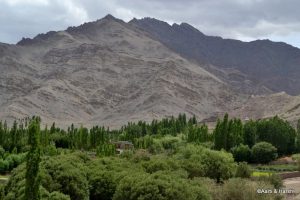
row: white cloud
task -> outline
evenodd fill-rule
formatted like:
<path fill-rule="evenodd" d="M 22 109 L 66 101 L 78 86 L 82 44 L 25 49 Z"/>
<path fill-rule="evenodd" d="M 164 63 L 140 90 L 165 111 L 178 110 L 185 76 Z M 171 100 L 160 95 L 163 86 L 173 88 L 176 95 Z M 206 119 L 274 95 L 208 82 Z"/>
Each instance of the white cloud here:
<path fill-rule="evenodd" d="M 63 20 L 67 23 L 81 23 L 86 22 L 90 20 L 87 12 L 82 6 L 75 3 L 74 1 L 70 0 L 63 0 L 65 1 L 58 0 L 57 3 L 63 5 L 65 8 L 66 12 L 63 16 Z"/>
<path fill-rule="evenodd" d="M 0 0 L 0 3 L 5 3 L 11 6 L 24 5 L 40 5 L 44 6 L 49 5 L 49 1 L 47 0 Z"/>

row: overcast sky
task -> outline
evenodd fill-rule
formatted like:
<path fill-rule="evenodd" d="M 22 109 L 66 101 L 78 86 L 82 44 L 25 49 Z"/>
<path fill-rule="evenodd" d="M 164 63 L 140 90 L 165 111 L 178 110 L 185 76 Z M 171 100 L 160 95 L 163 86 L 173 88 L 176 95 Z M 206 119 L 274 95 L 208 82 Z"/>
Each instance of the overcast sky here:
<path fill-rule="evenodd" d="M 46 32 L 52 30 L 63 30 L 70 26 L 75 26 L 88 21 L 92 21 L 103 17 L 109 13 L 118 18 L 128 21 L 133 18 L 152 17 L 165 21 L 171 24 L 176 23 L 186 22 L 194 26 L 207 35 L 214 35 L 248 41 L 258 39 L 264 39 L 268 38 L 275 41 L 283 41 L 298 47 L 300 47 L 300 0 L 0 0 L 0 42 L 11 43 L 15 43 L 23 37 L 32 37 L 39 33 Z"/>

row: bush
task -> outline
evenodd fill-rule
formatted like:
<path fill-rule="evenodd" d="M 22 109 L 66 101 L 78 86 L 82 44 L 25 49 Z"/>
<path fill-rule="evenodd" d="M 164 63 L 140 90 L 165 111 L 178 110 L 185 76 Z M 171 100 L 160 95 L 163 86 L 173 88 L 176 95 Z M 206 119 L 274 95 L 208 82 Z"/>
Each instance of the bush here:
<path fill-rule="evenodd" d="M 117 187 L 116 193 L 114 195 L 113 200 L 138 200 L 149 200 L 153 199 L 158 200 L 183 200 L 181 199 L 190 200 L 194 200 L 198 199 L 209 200 L 210 198 L 209 194 L 199 185 L 199 186 L 188 185 L 188 183 L 186 180 L 179 178 L 175 176 L 171 176 L 160 173 L 155 173 L 151 175 L 139 173 L 123 178 Z"/>
<path fill-rule="evenodd" d="M 5 154 L 5 151 L 3 147 L 1 145 L 0 148 L 0 158 L 3 158 Z"/>
<path fill-rule="evenodd" d="M 236 165 L 232 156 L 232 154 L 227 153 L 223 151 L 218 151 L 206 149 L 207 150 L 204 150 L 201 156 L 201 161 L 200 161 L 203 167 L 204 172 L 204 176 L 214 179 L 216 179 L 218 182 L 232 177 L 233 176 L 235 171 Z"/>
<path fill-rule="evenodd" d="M 252 171 L 251 170 L 250 166 L 245 162 L 240 162 L 242 163 L 239 163 L 236 171 L 236 175 L 235 175 L 236 177 L 245 178 L 250 178 L 251 176 Z"/>
<path fill-rule="evenodd" d="M 55 191 L 51 193 L 50 194 L 48 200 L 71 200 L 69 196 L 56 191 Z"/>
<path fill-rule="evenodd" d="M 85 160 L 84 155 L 78 154 L 69 154 L 67 155 L 63 155 L 52 157 L 42 162 L 41 166 L 42 186 L 49 191 L 58 191 L 70 196 L 72 200 L 88 200 L 88 190 L 87 169 L 84 165 Z"/>
<path fill-rule="evenodd" d="M 143 167 L 144 167 L 146 172 L 149 173 L 153 173 L 159 171 L 169 170 L 170 168 L 167 163 L 163 160 L 158 160 L 158 159 L 156 160 L 151 160 L 148 162 L 143 163 Z"/>
<path fill-rule="evenodd" d="M 278 189 L 282 187 L 283 185 L 283 183 L 281 177 L 277 174 L 274 173 L 270 175 L 269 180 L 272 185 L 276 188 Z"/>
<path fill-rule="evenodd" d="M 164 149 L 161 142 L 159 141 L 161 140 L 155 139 L 152 144 L 153 145 L 150 145 L 148 149 L 150 153 L 155 154 L 157 154 L 163 152 Z"/>
<path fill-rule="evenodd" d="M 272 189 L 272 185 L 268 185 L 263 182 L 254 182 L 247 179 L 235 178 L 233 179 L 229 179 L 228 181 L 224 182 L 224 185 L 216 190 L 214 194 L 214 199 L 223 200 L 242 200 L 240 199 L 247 200 L 271 200 L 275 199 L 275 195 L 273 194 L 260 194 L 256 192 L 258 188 L 265 188 Z"/>
<path fill-rule="evenodd" d="M 151 156 L 146 150 L 139 149 L 141 150 L 137 150 L 133 156 L 132 158 L 134 162 L 147 161 L 151 160 L 150 159 L 150 155 Z"/>
<path fill-rule="evenodd" d="M 188 175 L 189 178 L 191 179 L 195 177 L 201 177 L 205 175 L 204 167 L 203 166 L 196 157 L 193 156 L 193 157 L 188 160 L 183 161 L 182 163 L 182 167 L 187 171 Z"/>
<path fill-rule="evenodd" d="M 272 144 L 265 142 L 260 142 L 256 144 L 252 147 L 252 160 L 257 163 L 268 163 L 273 160 L 277 158 L 277 150 Z"/>
<path fill-rule="evenodd" d="M 180 139 L 176 137 L 167 135 L 168 136 L 163 137 L 160 141 L 162 145 L 162 147 L 166 150 L 170 152 L 174 152 L 179 146 L 180 142 Z"/>
<path fill-rule="evenodd" d="M 45 188 L 41 187 L 40 190 L 40 195 L 41 193 L 40 198 L 42 200 L 70 200 L 70 197 L 69 196 L 64 194 L 57 191 L 56 191 L 49 193 Z"/>
<path fill-rule="evenodd" d="M 108 171 L 95 171 L 91 174 L 89 182 L 90 192 L 90 200 L 108 199 L 112 199 L 113 195 L 115 192 L 117 184 L 115 178 L 113 177 L 113 173 L 112 173 Z"/>
<path fill-rule="evenodd" d="M 9 169 L 9 164 L 7 160 L 0 159 L 0 173 L 4 173 L 8 171 Z"/>
<path fill-rule="evenodd" d="M 235 147 L 231 149 L 231 151 L 236 162 L 249 162 L 251 158 L 251 151 L 248 145 L 246 145 L 240 144 L 240 145 Z"/>
<path fill-rule="evenodd" d="M 59 153 L 54 143 L 51 143 L 51 144 L 44 148 L 43 147 L 43 151 L 44 155 L 50 156 L 54 156 L 59 155 Z"/>

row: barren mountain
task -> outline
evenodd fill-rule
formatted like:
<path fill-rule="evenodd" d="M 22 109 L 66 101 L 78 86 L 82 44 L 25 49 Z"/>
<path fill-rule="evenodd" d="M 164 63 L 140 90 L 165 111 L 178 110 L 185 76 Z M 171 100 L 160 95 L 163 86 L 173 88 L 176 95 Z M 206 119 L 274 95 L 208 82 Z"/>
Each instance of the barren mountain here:
<path fill-rule="evenodd" d="M 300 96 L 293 96 L 289 95 L 284 92 L 280 92 L 282 93 L 277 93 L 269 95 L 252 95 L 239 106 L 229 112 L 230 115 L 244 119 L 255 119 L 268 118 L 277 115 L 284 119 L 294 123 L 294 125 L 299 118 L 300 120 Z"/>
<path fill-rule="evenodd" d="M 279 92 L 284 91 L 291 95 L 300 95 L 300 49 L 282 42 L 273 42 L 269 40 L 260 40 L 249 42 L 243 42 L 238 40 L 224 39 L 220 37 L 208 36 L 186 23 L 169 25 L 168 23 L 151 18 L 144 18 L 139 20 L 133 19 L 130 23 L 150 33 L 155 38 L 174 51 L 187 58 L 195 61 L 205 66 L 207 70 L 215 74 L 221 79 L 228 83 L 236 90 L 243 93 L 254 94 L 268 94 L 274 92 Z"/>
<path fill-rule="evenodd" d="M 71 123 L 100 124 L 112 126 L 117 126 L 132 120 L 148 120 L 185 112 L 190 115 L 194 114 L 201 119 L 206 118 L 216 113 L 223 112 L 232 108 L 244 98 L 232 91 L 228 85 L 211 73 L 205 70 L 201 65 L 193 63 L 175 53 L 141 29 L 108 15 L 104 18 L 94 22 L 86 23 L 78 27 L 70 27 L 66 30 L 56 32 L 52 31 L 45 34 L 41 34 L 32 39 L 23 39 L 16 45 L 0 44 L 0 67 L 1 71 L 0 78 L 1 82 L 0 89 L 0 119 L 12 120 L 39 114 L 44 122 L 49 123 L 54 121 L 62 125 L 67 125 Z"/>
<path fill-rule="evenodd" d="M 85 125 L 102 124 L 108 126 L 119 126 L 131 121 L 144 120 L 149 121 L 155 118 L 160 118 L 181 113 L 197 116 L 199 120 L 209 121 L 228 112 L 233 116 L 244 118 L 261 118 L 279 115 L 287 120 L 294 121 L 300 117 L 300 97 L 287 95 L 286 93 L 270 94 L 281 89 L 291 93 L 298 93 L 299 68 L 295 64 L 299 61 L 298 49 L 282 43 L 273 43 L 269 41 L 258 41 L 249 43 L 206 36 L 189 25 L 185 24 L 171 26 L 153 19 L 133 20 L 128 24 L 109 15 L 102 19 L 75 27 L 70 27 L 63 31 L 51 31 L 45 34 L 40 34 L 32 39 L 24 38 L 16 45 L 0 44 L 0 119 L 10 121 L 36 115 L 41 116 L 44 123 L 50 123 L 55 122 L 62 126 L 84 123 Z M 277 62 L 280 56 L 292 59 L 281 65 Z M 280 54 L 271 48 L 287 49 L 285 53 Z M 255 59 L 251 63 L 249 59 Z"/>

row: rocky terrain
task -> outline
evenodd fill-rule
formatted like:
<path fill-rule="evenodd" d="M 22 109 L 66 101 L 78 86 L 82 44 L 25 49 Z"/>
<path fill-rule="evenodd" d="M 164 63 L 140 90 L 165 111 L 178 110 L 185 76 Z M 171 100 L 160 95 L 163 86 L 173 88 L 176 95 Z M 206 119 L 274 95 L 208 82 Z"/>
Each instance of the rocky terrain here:
<path fill-rule="evenodd" d="M 277 115 L 287 120 L 296 124 L 296 120 L 300 119 L 300 96 L 293 96 L 289 95 L 284 92 L 280 92 L 282 93 L 277 93 L 269 95 L 253 95 L 249 96 L 247 100 L 246 100 L 239 106 L 228 112 L 233 116 L 239 117 L 242 119 L 255 119 L 268 118 Z"/>
<path fill-rule="evenodd" d="M 89 125 L 98 124 L 115 127 L 123 124 L 128 121 L 145 120 L 184 113 L 195 115 L 201 120 L 221 115 L 226 111 L 235 116 L 260 118 L 278 114 L 290 120 L 295 120 L 300 112 L 299 98 L 282 93 L 278 94 L 270 94 L 275 91 L 283 89 L 291 93 L 297 93 L 298 78 L 292 87 L 285 87 L 286 77 L 274 77 L 283 84 L 277 88 L 269 87 L 269 82 L 262 83 L 251 78 L 248 72 L 240 69 L 235 64 L 230 67 L 221 67 L 204 59 L 202 63 L 200 58 L 196 61 L 180 52 L 176 51 L 152 33 L 140 27 L 138 23 L 134 21 L 126 23 L 109 15 L 102 19 L 75 27 L 70 27 L 66 30 L 57 32 L 51 31 L 45 34 L 40 34 L 32 39 L 24 38 L 16 45 L 0 44 L 0 119 L 10 121 L 34 115 L 41 116 L 44 123 L 48 124 L 54 122 L 62 126 L 68 125 L 72 123 Z M 185 23 L 177 27 L 198 32 Z M 300 58 L 297 53 L 292 52 L 296 62 Z M 262 74 L 266 72 L 261 63 Z M 300 70 L 295 66 L 291 71 Z M 253 96 L 249 94 L 262 94 Z"/>
<path fill-rule="evenodd" d="M 264 94 L 267 92 L 280 92 L 284 91 L 291 95 L 300 95 L 300 49 L 282 42 L 273 42 L 269 40 L 258 40 L 250 42 L 243 42 L 238 40 L 224 39 L 220 37 L 208 36 L 204 34 L 189 24 L 185 23 L 169 25 L 168 23 L 151 18 L 144 18 L 139 20 L 135 19 L 128 22 L 150 33 L 152 37 L 157 39 L 174 51 L 187 58 L 201 64 L 212 64 L 207 66 L 206 69 L 214 73 L 219 71 L 218 76 L 223 79 L 239 92 L 251 94 Z"/>
<path fill-rule="evenodd" d="M 229 109 L 240 97 L 235 93 L 221 80 L 198 65 L 192 63 L 173 52 L 156 40 L 151 39 L 147 33 L 111 16 L 107 16 L 103 19 L 76 27 L 71 27 L 64 31 L 41 34 L 32 39 L 24 39 L 16 45 L 1 45 L 1 57 L 0 62 L 1 72 L 1 89 L 0 118 L 9 120 L 22 118 L 33 115 L 40 115 L 45 123 L 55 121 L 62 124 L 67 124 L 72 122 L 90 124 L 103 124 L 113 126 L 122 124 L 128 121 L 141 119 L 148 120 L 185 112 L 190 115 L 194 114 L 201 118 L 207 117 L 214 113 Z"/>

